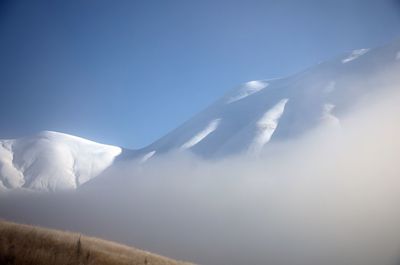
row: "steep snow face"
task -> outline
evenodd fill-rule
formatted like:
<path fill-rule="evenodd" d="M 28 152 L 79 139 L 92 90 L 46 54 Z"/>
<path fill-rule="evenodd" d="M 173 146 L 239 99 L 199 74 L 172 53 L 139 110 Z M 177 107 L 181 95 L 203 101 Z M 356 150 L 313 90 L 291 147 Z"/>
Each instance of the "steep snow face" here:
<path fill-rule="evenodd" d="M 69 135 L 55 132 L 46 131 L 34 136 L 12 140 L 0 140 L 0 182 L 2 186 L 8 189 L 24 188 L 38 190 L 45 190 L 49 191 L 74 189 L 98 175 L 113 163 L 115 157 L 121 153 L 121 148 L 113 146 L 96 143 L 85 139 Z"/>
<path fill-rule="evenodd" d="M 156 151 L 153 151 L 155 150 L 149 152 L 143 156 L 140 162 L 143 163 L 144 163 L 148 160 L 155 155 Z"/>
<path fill-rule="evenodd" d="M 257 154 L 260 153 L 265 144 L 270 140 L 272 136 L 278 125 L 278 122 L 284 111 L 285 106 L 289 99 L 286 98 L 281 100 L 274 106 L 266 112 L 256 124 L 257 128 L 256 135 L 252 143 L 249 148 L 249 152 Z"/>
<path fill-rule="evenodd" d="M 21 187 L 24 183 L 24 175 L 13 165 L 14 155 L 12 151 L 12 147 L 14 143 L 14 140 L 4 140 L 0 142 L 0 186 L 4 188 L 14 188 Z"/>
<path fill-rule="evenodd" d="M 189 140 L 181 146 L 181 149 L 188 149 L 196 145 L 210 134 L 216 130 L 221 120 L 222 119 L 214 119 L 201 131 L 195 135 Z"/>
<path fill-rule="evenodd" d="M 236 93 L 228 98 L 227 103 L 229 104 L 240 100 L 260 91 L 268 86 L 268 83 L 263 81 L 250 81 L 241 86 Z"/>
<path fill-rule="evenodd" d="M 354 50 L 350 55 L 350 56 L 342 60 L 343 65 L 344 64 L 352 61 L 363 55 L 369 51 L 369 49 L 357 49 L 359 50 Z"/>

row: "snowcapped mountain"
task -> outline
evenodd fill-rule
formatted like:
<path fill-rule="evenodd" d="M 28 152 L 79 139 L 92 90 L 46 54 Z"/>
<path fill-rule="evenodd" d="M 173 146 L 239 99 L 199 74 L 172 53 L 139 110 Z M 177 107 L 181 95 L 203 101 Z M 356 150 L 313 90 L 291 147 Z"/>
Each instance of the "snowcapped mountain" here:
<path fill-rule="evenodd" d="M 93 142 L 73 136 L 52 132 L 43 132 L 35 136 L 14 140 L 0 140 L 0 189 L 24 188 L 42 190 L 55 190 L 76 188 L 95 177 L 118 160 L 133 160 L 143 163 L 159 155 L 173 151 L 190 152 L 205 158 L 218 158 L 237 153 L 260 153 L 269 142 L 282 141 L 296 137 L 322 123 L 339 126 L 341 117 L 364 95 L 388 86 L 400 86 L 400 40 L 387 46 L 373 49 L 362 49 L 356 50 L 330 61 L 321 63 L 304 71 L 289 77 L 269 80 L 250 81 L 228 92 L 220 99 L 185 123 L 155 142 L 140 150 L 129 150 Z"/>
<path fill-rule="evenodd" d="M 81 138 L 57 132 L 45 131 L 31 137 L 12 140 L 0 140 L 0 188 L 9 189 L 24 188 L 38 190 L 46 190 L 51 191 L 73 189 L 88 181 L 98 175 L 113 163 L 115 157 L 121 153 L 121 148 L 97 143 Z"/>
<path fill-rule="evenodd" d="M 298 136 L 310 129 L 322 123 L 327 123 L 333 126 L 340 126 L 340 118 L 365 95 L 388 85 L 400 85 L 400 40 L 389 45 L 373 49 L 360 49 L 350 52 L 330 61 L 321 63 L 302 72 L 288 77 L 270 80 L 250 81 L 230 91 L 219 100 L 176 129 L 147 147 L 130 154 L 131 157 L 138 157 L 143 161 L 150 159 L 155 156 L 175 150 L 187 150 L 205 158 L 216 158 L 242 152 L 259 153 L 270 141 L 281 141 Z"/>

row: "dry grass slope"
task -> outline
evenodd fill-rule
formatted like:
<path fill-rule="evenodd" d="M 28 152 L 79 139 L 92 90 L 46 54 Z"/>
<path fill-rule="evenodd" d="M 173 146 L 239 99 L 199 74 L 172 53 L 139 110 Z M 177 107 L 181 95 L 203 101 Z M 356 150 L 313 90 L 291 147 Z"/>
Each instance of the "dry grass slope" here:
<path fill-rule="evenodd" d="M 189 265 L 190 263 L 181 262 L 116 243 L 91 237 L 82 236 L 75 233 L 66 232 L 13 223 L 0 220 L 0 264 L 3 265 L 114 265 L 118 264 L 125 265 Z"/>

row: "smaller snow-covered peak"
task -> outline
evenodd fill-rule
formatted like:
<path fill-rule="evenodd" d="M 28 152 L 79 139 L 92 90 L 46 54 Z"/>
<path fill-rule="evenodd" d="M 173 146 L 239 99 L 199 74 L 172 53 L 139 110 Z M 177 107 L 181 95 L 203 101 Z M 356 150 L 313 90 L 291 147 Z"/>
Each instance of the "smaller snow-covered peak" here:
<path fill-rule="evenodd" d="M 359 49 L 352 51 L 352 52 L 349 56 L 342 60 L 342 63 L 345 64 L 352 61 L 365 54 L 370 50 L 366 48 L 363 49 Z"/>
<path fill-rule="evenodd" d="M 67 134 L 50 131 L 43 131 L 34 136 L 11 140 L 0 140 L 0 184 L 8 189 L 22 188 L 38 190 L 63 190 L 76 188 L 100 174 L 113 163 L 114 159 L 122 152 L 121 148 L 114 146 L 102 144 Z"/>
<path fill-rule="evenodd" d="M 104 144 L 100 144 L 94 141 L 89 140 L 87 139 L 72 135 L 64 133 L 53 131 L 45 130 L 38 133 L 37 136 L 41 138 L 46 138 L 51 139 L 54 141 L 72 141 L 83 144 L 91 144 L 95 145 L 108 146 L 112 147 L 114 146 Z"/>
<path fill-rule="evenodd" d="M 228 98 L 227 103 L 228 104 L 238 101 L 247 97 L 255 93 L 256 93 L 265 88 L 269 85 L 267 82 L 263 81 L 251 81 L 246 83 L 239 87 L 238 91 L 235 94 Z"/>
<path fill-rule="evenodd" d="M 181 149 L 188 149 L 196 145 L 210 134 L 216 130 L 220 123 L 221 119 L 215 119 L 208 123 L 208 124 L 204 129 L 195 135 L 181 146 Z"/>

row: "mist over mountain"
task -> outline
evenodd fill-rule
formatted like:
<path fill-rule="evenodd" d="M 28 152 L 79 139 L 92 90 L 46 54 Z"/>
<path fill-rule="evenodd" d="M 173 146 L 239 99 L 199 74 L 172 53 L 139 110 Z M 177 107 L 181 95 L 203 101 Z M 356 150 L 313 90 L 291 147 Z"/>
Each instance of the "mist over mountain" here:
<path fill-rule="evenodd" d="M 75 191 L 50 193 L 12 191 L 0 193 L 0 211 L 2 217 L 11 220 L 89 234 L 132 245 L 178 259 L 184 259 L 200 264 L 238 265 L 243 264 L 321 265 L 376 264 L 394 265 L 399 262 L 400 236 L 398 226 L 400 219 L 398 203 L 400 199 L 399 165 L 397 155 L 400 149 L 399 91 L 396 84 L 365 96 L 340 121 L 340 131 L 335 127 L 321 125 L 292 141 L 269 143 L 268 148 L 257 156 L 238 155 L 218 160 L 201 159 L 187 152 L 175 152 L 140 163 L 130 160 L 120 161 Z"/>
<path fill-rule="evenodd" d="M 387 72 L 399 73 L 400 63 L 399 54 L 400 42 L 398 41 L 386 46 L 373 49 L 358 49 L 343 55 L 333 60 L 321 63 L 292 76 L 268 80 L 250 81 L 230 91 L 223 97 L 188 121 L 157 141 L 145 148 L 137 151 L 133 156 L 162 154 L 175 150 L 187 150 L 204 158 L 217 158 L 250 151 L 252 153 L 261 151 L 267 143 L 293 139 L 299 136 L 322 123 L 329 123 L 333 126 L 339 126 L 341 117 L 347 113 L 357 102 L 362 96 L 375 91 L 388 84 L 400 84 L 396 74 L 380 77 Z"/>
<path fill-rule="evenodd" d="M 188 152 L 203 159 L 218 160 L 241 154 L 257 156 L 268 148 L 268 144 L 295 140 L 319 125 L 324 125 L 340 129 L 342 119 L 361 99 L 369 94 L 382 91 L 384 87 L 400 85 L 400 42 L 396 41 L 386 46 L 372 49 L 359 49 L 342 55 L 330 61 L 324 62 L 292 76 L 268 80 L 250 81 L 233 89 L 206 109 L 163 137 L 146 147 L 138 150 L 128 150 L 123 148 L 95 143 L 78 137 L 55 132 L 45 132 L 19 139 L 0 140 L 0 189 L 6 189 L 61 190 L 74 189 L 96 177 L 105 170 L 121 161 L 135 161 L 140 164 L 170 153 L 181 152 Z"/>
<path fill-rule="evenodd" d="M 0 265 L 122 265 L 200 264 L 208 265 L 400 265 L 400 0 L 264 1 L 182 1 L 114 1 L 104 0 L 88 1 L 15 0 L 0 2 Z"/>
<path fill-rule="evenodd" d="M 400 187 L 398 155 L 400 150 L 400 41 L 378 48 L 356 50 L 287 78 L 251 81 L 230 91 L 226 95 L 185 123 L 147 147 L 139 150 L 128 150 L 118 147 L 100 144 L 74 136 L 53 132 L 43 132 L 34 136 L 13 140 L 2 140 L 0 146 L 0 178 L 2 185 L 0 196 L 0 217 L 15 221 L 80 232 L 132 245 L 178 259 L 187 260 L 202 264 L 238 265 L 245 264 L 308 265 L 396 265 L 400 259 L 399 207 Z"/>

